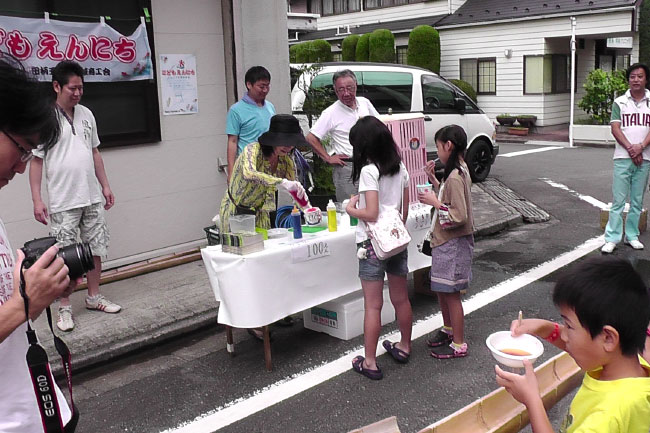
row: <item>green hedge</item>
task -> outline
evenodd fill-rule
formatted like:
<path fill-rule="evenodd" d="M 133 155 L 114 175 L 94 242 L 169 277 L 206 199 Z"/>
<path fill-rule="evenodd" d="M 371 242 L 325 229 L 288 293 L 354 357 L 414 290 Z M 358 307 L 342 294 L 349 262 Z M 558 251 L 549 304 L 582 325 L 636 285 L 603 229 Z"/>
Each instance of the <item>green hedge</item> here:
<path fill-rule="evenodd" d="M 650 1 L 643 1 L 640 8 L 639 25 L 639 62 L 650 66 Z"/>
<path fill-rule="evenodd" d="M 395 46 L 394 36 L 388 29 L 377 29 L 370 34 L 369 41 L 369 60 L 372 62 L 391 63 L 395 63 L 395 51 L 394 44 Z"/>
<path fill-rule="evenodd" d="M 331 49 L 331 45 L 326 40 L 318 39 L 311 42 L 309 53 L 309 62 L 314 63 L 331 62 L 333 58 Z"/>
<path fill-rule="evenodd" d="M 407 54 L 407 64 L 424 68 L 436 73 L 440 73 L 440 38 L 437 30 L 429 25 L 422 25 L 414 28 L 409 35 Z"/>
<path fill-rule="evenodd" d="M 297 52 L 299 49 L 299 44 L 295 44 L 295 45 L 290 46 L 289 51 L 289 59 L 290 63 L 297 63 Z"/>
<path fill-rule="evenodd" d="M 457 79 L 450 79 L 452 80 L 448 80 L 451 82 L 463 91 L 472 101 L 477 102 L 477 98 L 475 89 L 473 88 L 471 84 L 465 81 Z"/>
<path fill-rule="evenodd" d="M 309 58 L 310 48 L 311 42 L 307 41 L 295 45 L 295 63 L 309 63 Z"/>
<path fill-rule="evenodd" d="M 354 35 L 350 35 L 343 39 L 341 49 L 342 47 L 342 61 L 356 61 L 356 50 L 357 44 L 360 38 L 360 35 L 352 34 Z"/>
<path fill-rule="evenodd" d="M 365 34 L 361 35 L 357 43 L 355 53 L 357 62 L 369 62 L 369 44 L 370 34 Z"/>

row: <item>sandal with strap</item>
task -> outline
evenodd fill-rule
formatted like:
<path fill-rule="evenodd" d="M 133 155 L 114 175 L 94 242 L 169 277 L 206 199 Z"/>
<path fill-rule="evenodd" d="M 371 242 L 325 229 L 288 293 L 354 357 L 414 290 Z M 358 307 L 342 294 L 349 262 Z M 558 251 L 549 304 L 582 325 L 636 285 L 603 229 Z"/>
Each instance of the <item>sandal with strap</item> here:
<path fill-rule="evenodd" d="M 460 348 L 454 348 L 451 344 L 434 348 L 433 348 L 431 352 L 431 356 L 438 359 L 446 359 L 466 357 L 468 354 L 468 347 L 466 343 L 463 343 Z"/>
<path fill-rule="evenodd" d="M 372 380 L 379 380 L 383 378 L 383 374 L 378 365 L 376 370 L 365 368 L 363 365 L 365 358 L 362 356 L 358 356 L 353 359 L 352 364 L 353 370 L 359 373 Z"/>
<path fill-rule="evenodd" d="M 406 352 L 398 348 L 395 343 L 388 340 L 383 340 L 382 345 L 387 352 L 399 363 L 408 363 L 410 355 L 411 354 Z"/>

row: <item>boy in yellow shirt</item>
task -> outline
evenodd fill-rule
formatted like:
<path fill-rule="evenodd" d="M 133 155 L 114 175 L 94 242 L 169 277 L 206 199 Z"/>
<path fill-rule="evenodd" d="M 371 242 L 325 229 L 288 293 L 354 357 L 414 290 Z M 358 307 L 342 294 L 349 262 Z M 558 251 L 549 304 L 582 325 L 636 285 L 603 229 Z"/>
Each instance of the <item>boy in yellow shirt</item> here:
<path fill-rule="evenodd" d="M 564 321 L 563 325 L 540 319 L 525 319 L 519 324 L 516 319 L 510 327 L 514 336 L 528 333 L 545 339 L 569 354 L 586 373 L 580 388 L 574 398 L 559 432 L 572 433 L 584 432 L 597 433 L 648 433 L 650 429 L 650 367 L 639 355 L 644 349 L 646 333 L 650 319 L 650 300 L 647 289 L 641 277 L 626 260 L 610 257 L 595 257 L 578 264 L 558 279 L 553 292 L 553 302 L 558 308 Z M 513 397 L 527 407 L 533 432 L 538 433 L 554 432 L 540 397 L 538 382 L 531 363 L 525 361 L 525 376 L 506 372 L 496 366 L 496 379 Z"/>

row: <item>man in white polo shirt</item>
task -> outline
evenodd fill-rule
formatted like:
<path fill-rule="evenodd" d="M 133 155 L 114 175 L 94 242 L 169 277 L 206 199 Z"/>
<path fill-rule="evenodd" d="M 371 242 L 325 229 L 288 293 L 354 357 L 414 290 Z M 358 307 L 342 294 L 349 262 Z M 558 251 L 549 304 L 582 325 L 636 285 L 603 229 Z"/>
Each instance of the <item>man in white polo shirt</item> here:
<path fill-rule="evenodd" d="M 637 251 L 645 247 L 638 239 L 639 233 L 639 220 L 642 209 L 644 193 L 647 186 L 650 172 L 650 116 L 650 92 L 647 88 L 649 71 L 646 65 L 638 63 L 629 67 L 626 72 L 629 88 L 625 94 L 615 99 L 612 107 L 611 126 L 612 135 L 616 138 L 612 189 L 613 199 L 605 232 L 605 244 L 600 251 L 607 254 L 612 253 L 624 235 L 624 241 Z M 622 214 L 627 196 L 630 196 L 630 207 L 626 220 L 624 234 Z"/>
<path fill-rule="evenodd" d="M 355 74 L 350 69 L 344 69 L 336 72 L 333 76 L 333 84 L 338 100 L 323 111 L 306 138 L 318 156 L 333 167 L 333 180 L 336 190 L 336 200 L 341 202 L 357 192 L 357 186 L 353 184 L 351 178 L 353 164 L 345 162 L 352 156 L 353 149 L 349 141 L 349 131 L 356 123 L 359 118 L 370 115 L 377 117 L 379 114 L 368 99 L 356 96 L 357 82 Z M 321 142 L 324 138 L 330 136 L 329 151 L 325 150 Z"/>
<path fill-rule="evenodd" d="M 52 149 L 47 151 L 40 149 L 33 152 L 35 157 L 31 162 L 29 175 L 35 219 L 46 225 L 50 219 L 51 235 L 56 237 L 58 246 L 64 247 L 76 243 L 79 235 L 82 241 L 89 243 L 93 253 L 94 269 L 87 273 L 88 294 L 85 304 L 87 309 L 111 313 L 119 312 L 121 307 L 105 298 L 100 292 L 101 258 L 107 255 L 109 235 L 103 211 L 110 209 L 115 201 L 98 147 L 100 143 L 95 119 L 91 111 L 79 103 L 83 94 L 83 69 L 78 63 L 71 61 L 61 61 L 52 71 L 53 88 L 56 94 L 56 108 L 61 131 L 60 139 Z M 68 297 L 61 297 L 57 325 L 63 331 L 71 331 L 74 327 L 71 305 Z M 42 172 L 45 171 L 50 213 L 41 196 Z"/>

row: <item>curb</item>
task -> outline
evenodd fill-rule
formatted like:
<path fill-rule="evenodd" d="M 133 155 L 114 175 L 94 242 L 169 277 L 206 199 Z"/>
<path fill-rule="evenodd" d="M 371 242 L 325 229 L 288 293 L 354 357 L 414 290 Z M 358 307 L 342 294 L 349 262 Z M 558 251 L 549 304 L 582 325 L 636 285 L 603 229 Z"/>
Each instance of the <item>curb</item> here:
<path fill-rule="evenodd" d="M 217 317 L 218 307 L 216 303 L 213 308 L 196 315 L 167 323 L 148 332 L 130 336 L 123 340 L 113 341 L 109 344 L 95 347 L 90 350 L 73 352 L 73 371 L 75 371 L 106 362 L 115 360 L 115 358 L 146 348 L 154 346 L 178 336 L 195 331 L 207 326 L 217 324 Z M 58 354 L 55 356 L 50 354 L 55 353 L 53 349 L 48 348 L 48 353 L 50 357 L 52 373 L 57 377 L 64 377 L 63 366 L 58 362 Z"/>

